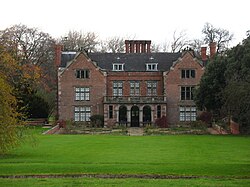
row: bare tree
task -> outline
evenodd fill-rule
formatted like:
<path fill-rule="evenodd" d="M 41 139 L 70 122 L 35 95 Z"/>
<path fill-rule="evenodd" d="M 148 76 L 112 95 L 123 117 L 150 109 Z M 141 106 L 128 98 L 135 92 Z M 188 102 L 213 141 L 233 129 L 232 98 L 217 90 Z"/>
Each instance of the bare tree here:
<path fill-rule="evenodd" d="M 208 43 L 216 42 L 217 44 L 217 52 L 220 53 L 226 50 L 228 47 L 229 42 L 233 39 L 233 34 L 231 34 L 228 30 L 220 28 L 215 28 L 212 24 L 208 23 L 205 23 L 204 27 L 202 31 L 202 32 L 204 35 L 204 39 L 205 43 L 210 44 Z"/>
<path fill-rule="evenodd" d="M 152 43 L 151 48 L 151 52 L 155 52 L 156 53 L 161 51 L 161 45 L 160 44 Z"/>
<path fill-rule="evenodd" d="M 164 42 L 162 45 L 162 52 L 168 52 L 170 47 L 170 42 Z"/>
<path fill-rule="evenodd" d="M 189 44 L 191 48 L 195 51 L 200 52 L 202 44 L 203 44 L 203 41 L 199 39 L 195 39 L 191 41 L 190 42 Z"/>
<path fill-rule="evenodd" d="M 88 52 L 93 52 L 97 51 L 96 46 L 97 48 L 97 44 L 99 44 L 98 37 L 94 32 L 89 32 L 85 33 L 80 31 L 81 32 L 75 31 L 69 31 L 67 35 L 66 36 L 61 38 L 60 41 L 64 46 L 64 49 L 67 50 L 72 50 L 76 51 L 80 49 L 84 49 L 90 51 Z"/>
<path fill-rule="evenodd" d="M 24 64 L 30 64 L 38 66 L 42 66 L 41 65 L 52 61 L 53 63 L 53 58 L 54 50 L 53 50 L 55 42 L 49 34 L 42 32 L 35 28 L 28 28 L 27 26 L 19 24 L 20 25 L 15 25 L 11 27 L 4 30 L 0 31 L 0 44 L 6 48 L 16 59 L 19 63 Z"/>
<path fill-rule="evenodd" d="M 184 46 L 188 44 L 186 33 L 185 31 L 182 31 L 178 33 L 175 31 L 174 30 L 173 37 L 173 41 L 171 43 L 171 52 L 174 52 L 172 53 L 180 51 Z"/>
<path fill-rule="evenodd" d="M 100 52 L 104 52 L 119 53 L 123 53 L 125 50 L 125 42 L 124 44 L 125 39 L 124 38 L 115 36 L 116 37 L 111 37 L 106 40 L 105 40 L 100 43 L 101 47 Z"/>

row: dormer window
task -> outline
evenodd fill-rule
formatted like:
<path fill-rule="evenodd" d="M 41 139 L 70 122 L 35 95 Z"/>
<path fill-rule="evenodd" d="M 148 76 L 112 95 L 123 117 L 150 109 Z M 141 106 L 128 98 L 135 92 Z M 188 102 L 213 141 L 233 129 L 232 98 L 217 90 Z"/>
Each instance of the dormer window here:
<path fill-rule="evenodd" d="M 113 64 L 113 71 L 124 71 L 124 64 L 122 63 L 117 63 Z"/>
<path fill-rule="evenodd" d="M 146 71 L 158 71 L 158 64 L 156 63 L 147 63 L 146 66 Z"/>

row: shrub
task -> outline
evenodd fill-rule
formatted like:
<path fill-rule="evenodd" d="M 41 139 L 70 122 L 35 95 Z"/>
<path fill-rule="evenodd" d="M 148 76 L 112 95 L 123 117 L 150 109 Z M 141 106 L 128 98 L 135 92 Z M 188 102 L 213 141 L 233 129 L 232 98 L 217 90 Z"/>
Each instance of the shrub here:
<path fill-rule="evenodd" d="M 90 118 L 92 125 L 92 126 L 97 127 L 104 127 L 104 116 L 102 115 L 94 115 L 90 117 Z"/>
<path fill-rule="evenodd" d="M 196 121 L 192 121 L 190 124 L 191 128 L 195 128 L 202 129 L 207 128 L 208 125 L 204 122 L 200 120 Z"/>
<path fill-rule="evenodd" d="M 203 111 L 200 115 L 197 116 L 197 120 L 199 120 L 207 124 L 212 124 L 212 114 L 211 113 L 207 111 Z"/>
<path fill-rule="evenodd" d="M 157 126 L 158 127 L 163 128 L 167 128 L 168 126 L 167 120 L 166 116 L 162 116 L 162 117 L 157 119 L 155 122 Z"/>

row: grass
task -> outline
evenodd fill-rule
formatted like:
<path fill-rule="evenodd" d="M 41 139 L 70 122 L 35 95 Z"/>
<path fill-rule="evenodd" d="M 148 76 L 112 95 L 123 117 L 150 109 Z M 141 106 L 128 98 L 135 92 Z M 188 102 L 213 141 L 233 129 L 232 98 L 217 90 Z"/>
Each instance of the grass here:
<path fill-rule="evenodd" d="M 160 180 L 138 179 L 72 179 L 0 179 L 0 186 L 7 186 L 8 181 L 14 181 L 8 183 L 27 183 L 22 186 L 28 186 L 33 183 L 42 186 L 43 183 L 48 183 L 48 187 L 61 181 L 61 184 L 75 182 L 87 186 L 92 186 L 92 181 L 98 186 L 105 185 L 118 184 L 124 180 L 124 186 L 129 186 L 129 184 L 135 184 L 132 186 L 140 186 L 139 184 L 146 184 L 141 186 L 151 186 L 156 182 L 156 186 L 173 185 L 178 183 L 178 186 L 184 186 L 190 183 L 190 186 L 198 186 L 202 183 L 208 186 L 223 186 L 224 182 L 228 186 L 249 186 L 250 168 L 250 136 L 236 136 L 186 135 L 154 136 L 142 136 L 138 137 L 101 135 L 38 135 L 36 145 L 26 144 L 7 155 L 0 156 L 0 175 L 52 174 L 77 174 L 82 173 L 115 174 L 147 174 L 176 175 L 180 176 L 189 175 L 215 177 L 222 177 L 219 179 L 190 179 Z M 235 178 L 248 177 L 248 179 L 235 179 Z M 33 131 L 37 133 L 42 131 L 41 129 Z"/>
<path fill-rule="evenodd" d="M 88 187 L 86 186 L 106 187 L 113 186 L 113 187 L 117 186 L 128 187 L 134 186 L 139 187 L 150 187 L 154 186 L 161 187 L 169 186 L 188 187 L 225 187 L 229 187 L 250 186 L 250 180 L 228 179 L 186 179 L 182 180 L 176 179 L 165 180 L 157 179 L 101 179 L 79 178 L 65 178 L 61 179 L 55 178 L 44 178 L 42 179 L 0 179 L 0 185 L 6 187 L 18 187 L 23 186 L 27 187 L 31 186 L 42 187 L 46 186 L 49 187 L 57 187 L 81 186 Z"/>

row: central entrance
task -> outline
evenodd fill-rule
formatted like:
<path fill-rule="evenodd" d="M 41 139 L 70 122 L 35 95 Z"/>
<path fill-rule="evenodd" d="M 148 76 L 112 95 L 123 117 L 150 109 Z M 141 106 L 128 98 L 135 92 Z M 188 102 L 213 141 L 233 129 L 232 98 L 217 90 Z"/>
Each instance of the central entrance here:
<path fill-rule="evenodd" d="M 135 106 L 134 105 L 131 109 L 131 127 L 139 127 L 139 107 Z"/>
<path fill-rule="evenodd" d="M 119 111 L 119 124 L 127 124 L 127 110 L 126 106 L 120 106 Z"/>

